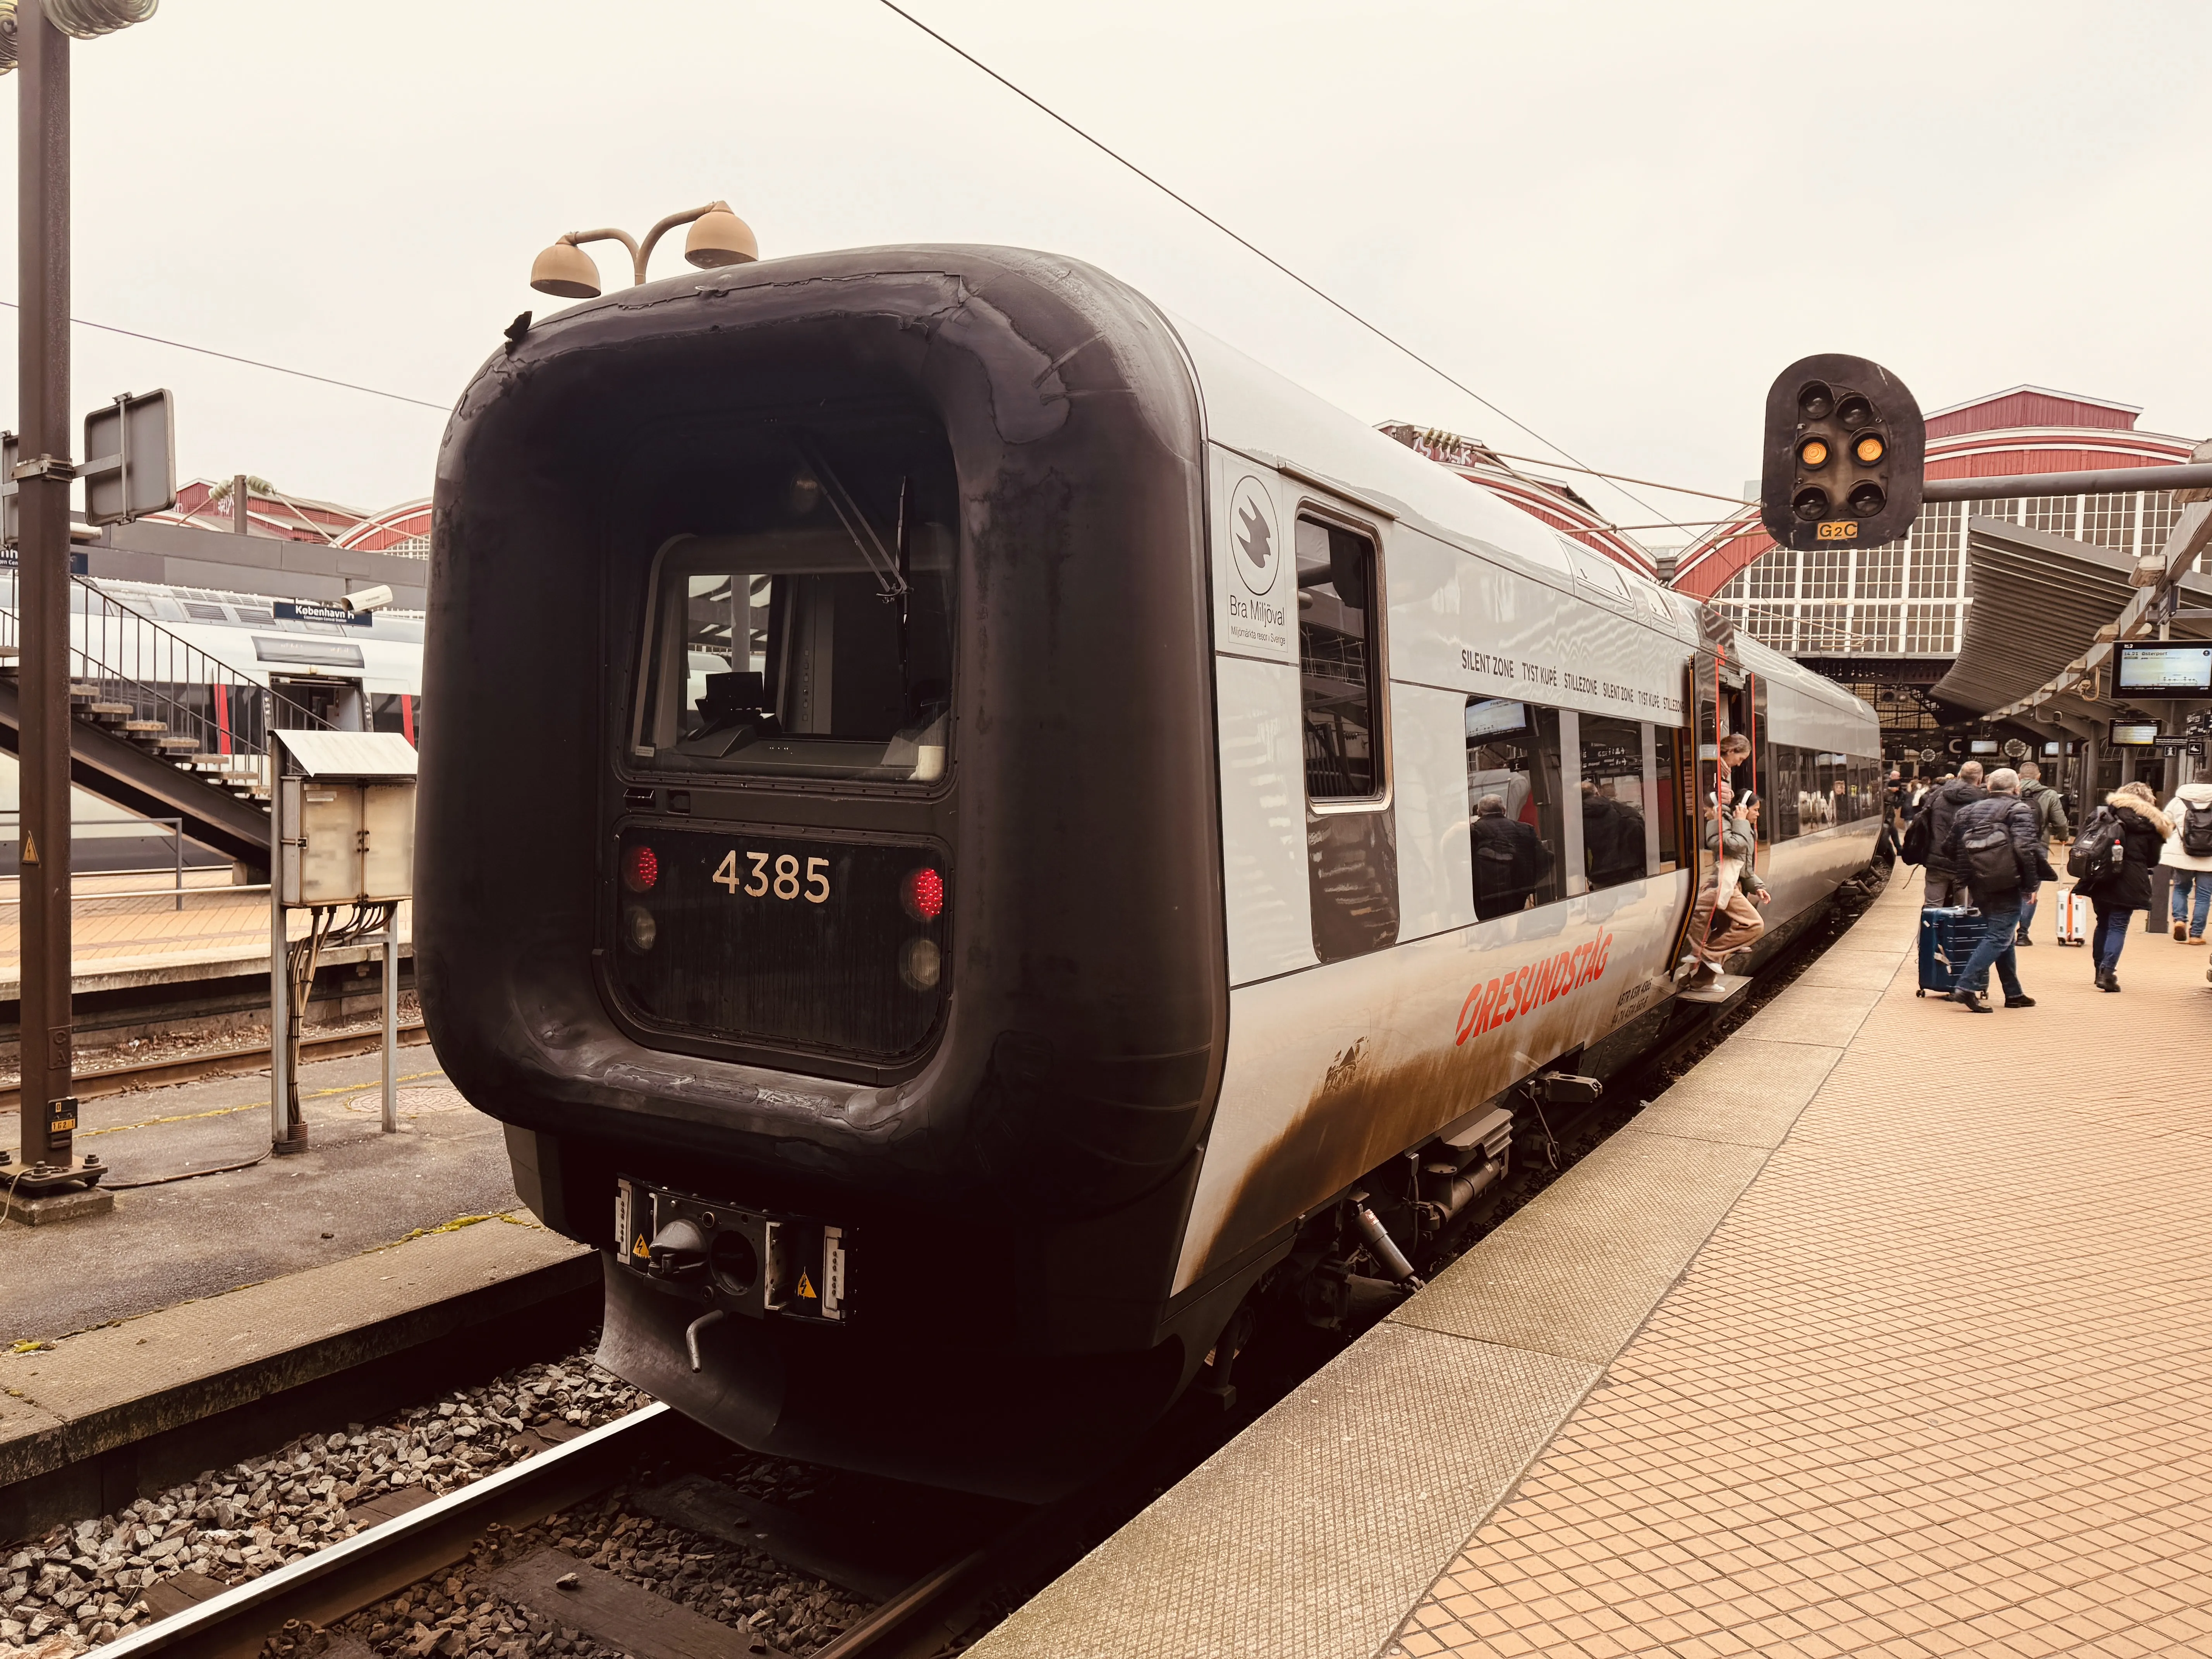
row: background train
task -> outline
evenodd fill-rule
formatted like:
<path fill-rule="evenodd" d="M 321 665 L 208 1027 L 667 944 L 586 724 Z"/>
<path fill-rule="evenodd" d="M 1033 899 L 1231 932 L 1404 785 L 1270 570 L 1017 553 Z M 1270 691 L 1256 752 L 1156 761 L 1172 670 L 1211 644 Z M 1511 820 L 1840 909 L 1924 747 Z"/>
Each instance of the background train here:
<path fill-rule="evenodd" d="M 507 1128 L 518 1189 L 546 1223 L 605 1252 L 607 1364 L 683 1411 L 756 1449 L 1028 1498 L 1078 1480 L 1235 1351 L 1261 1291 L 1324 1322 L 1423 1263 L 1506 1165 L 1516 1105 L 1626 1066 L 1667 1027 L 1695 877 L 1691 803 L 1710 789 L 1717 731 L 1750 732 L 1762 778 L 1771 951 L 1868 863 L 1878 830 L 1876 717 L 1847 694 L 1345 415 L 1079 261 L 994 247 L 867 249 L 690 274 L 563 311 L 494 356 L 463 396 L 440 454 L 424 690 L 444 709 L 422 744 L 417 957 L 426 1018 L 450 1077 Z M 1540 850 L 1486 864 L 1469 823 L 1486 799 Z"/>

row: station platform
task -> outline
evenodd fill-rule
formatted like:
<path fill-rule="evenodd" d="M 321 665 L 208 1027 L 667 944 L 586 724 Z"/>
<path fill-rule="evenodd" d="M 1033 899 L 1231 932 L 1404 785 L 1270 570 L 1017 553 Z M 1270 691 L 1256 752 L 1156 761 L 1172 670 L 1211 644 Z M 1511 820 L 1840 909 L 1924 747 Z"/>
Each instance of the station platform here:
<path fill-rule="evenodd" d="M 599 1320 L 601 1272 L 592 1252 L 543 1228 L 514 1195 L 500 1124 L 471 1109 L 422 1047 L 400 1050 L 400 1133 L 381 1132 L 380 1061 L 374 1054 L 310 1065 L 301 1076 L 310 1151 L 226 1173 L 133 1188 L 129 1183 L 259 1158 L 268 1151 L 270 1115 L 266 1076 L 219 1079 L 86 1102 L 77 1145 L 100 1152 L 120 1189 L 111 1213 L 36 1227 L 0 1226 L 0 1541 L 30 1535 L 57 1519 L 100 1513 L 219 1463 L 262 1453 L 295 1432 L 375 1414 L 483 1370 L 573 1350 Z M 15 1113 L 3 1112 L 0 1138 L 14 1140 Z"/>
<path fill-rule="evenodd" d="M 0 1346 L 43 1340 L 346 1260 L 413 1231 L 517 1207 L 501 1124 L 473 1109 L 445 1079 L 427 1045 L 398 1050 L 399 1133 L 381 1132 L 380 1056 L 374 1054 L 303 1066 L 300 1085 L 311 1145 L 305 1153 L 270 1158 L 270 1084 L 265 1075 L 235 1076 L 86 1100 L 81 1107 L 76 1150 L 98 1152 L 109 1169 L 115 1207 L 104 1215 L 35 1227 L 0 1226 Z M 147 1187 L 131 1184 L 258 1159 L 249 1168 Z M 17 1144 L 17 1113 L 0 1110 L 0 1146 Z"/>
<path fill-rule="evenodd" d="M 257 961 L 266 970 L 270 936 L 270 902 L 267 886 L 233 886 L 226 871 L 186 870 L 181 888 L 173 887 L 168 876 L 131 872 L 80 875 L 72 886 L 72 970 L 78 993 L 239 972 Z M 0 1001 L 14 1000 L 19 990 L 21 914 L 13 878 L 0 881 Z M 411 950 L 412 903 L 401 904 L 398 920 L 403 951 Z M 291 937 L 305 936 L 308 913 L 301 910 L 291 917 Z"/>
<path fill-rule="evenodd" d="M 1915 991 L 1919 882 L 1906 870 L 1814 964 L 1700 1065 L 1396 1311 L 970 1650 L 981 1659 L 1400 1659 L 1400 1656 L 1875 1656 L 2212 1653 L 2212 1121 L 2201 1056 L 2212 1019 L 2205 951 L 2136 932 L 2125 945 L 2118 996 L 2096 991 L 2086 951 L 2053 946 L 2047 906 L 2021 971 L 2037 1006 L 1978 1016 Z"/>

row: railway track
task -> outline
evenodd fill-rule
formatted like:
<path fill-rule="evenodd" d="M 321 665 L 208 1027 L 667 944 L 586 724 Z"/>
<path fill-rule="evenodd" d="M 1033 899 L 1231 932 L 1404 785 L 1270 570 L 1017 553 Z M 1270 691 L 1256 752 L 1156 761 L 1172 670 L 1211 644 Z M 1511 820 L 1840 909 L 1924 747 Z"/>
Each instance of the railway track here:
<path fill-rule="evenodd" d="M 76 1073 L 73 1080 L 79 1100 L 101 1097 L 143 1088 L 186 1083 L 210 1078 L 249 1073 L 267 1067 L 270 1059 L 270 1045 L 264 1043 L 172 1059 L 150 1060 L 122 1066 L 103 1067 Z M 373 1030 L 302 1038 L 300 1049 L 302 1063 L 331 1060 L 376 1052 L 382 1043 L 381 1031 Z M 428 1041 L 422 1022 L 417 1020 L 399 1025 L 397 1037 L 401 1047 L 420 1045 Z M 20 1086 L 10 1084 L 0 1087 L 0 1111 L 20 1107 Z"/>
<path fill-rule="evenodd" d="M 327 1629 L 480 1556 L 502 1529 L 518 1533 L 618 1487 L 653 1465 L 697 1463 L 706 1434 L 657 1402 L 122 1636 L 95 1650 L 108 1659 L 152 1654 L 197 1659 L 253 1659 L 273 1637 Z M 1182 1467 L 1191 1449 L 1186 1419 L 1180 1432 L 1158 1437 L 1113 1477 L 1057 1504 L 1021 1514 L 882 1595 L 875 1607 L 811 1652 L 810 1659 L 925 1659 L 953 1650 L 1010 1586 L 1033 1586 L 1151 1496 L 1162 1477 Z M 755 1628 L 714 1620 L 559 1547 L 525 1546 L 475 1565 L 464 1601 L 485 1593 L 544 1632 L 562 1631 L 599 1648 L 650 1659 L 787 1659 Z M 760 1505 L 740 1504 L 706 1530 L 755 1548 Z M 625 1514 L 670 1516 L 670 1492 L 708 1483 L 696 1475 L 677 1486 L 626 1494 Z M 830 1578 L 866 1577 L 868 1569 L 816 1560 L 817 1570 Z M 326 1654 L 360 1653 L 358 1638 L 333 1632 Z M 702 1524 L 697 1498 L 677 1523 Z M 791 1558 L 790 1540 L 769 1547 Z"/>

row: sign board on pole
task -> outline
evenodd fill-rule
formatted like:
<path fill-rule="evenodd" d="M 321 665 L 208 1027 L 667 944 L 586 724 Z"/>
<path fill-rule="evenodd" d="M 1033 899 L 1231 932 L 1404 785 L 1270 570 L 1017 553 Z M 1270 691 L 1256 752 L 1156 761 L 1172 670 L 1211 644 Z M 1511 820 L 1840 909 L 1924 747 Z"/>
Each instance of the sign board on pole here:
<path fill-rule="evenodd" d="M 86 416 L 83 425 L 85 460 L 78 470 L 85 483 L 86 520 L 95 526 L 121 523 L 173 507 L 177 501 L 171 394 L 165 389 L 141 395 L 120 394 L 111 406 Z"/>

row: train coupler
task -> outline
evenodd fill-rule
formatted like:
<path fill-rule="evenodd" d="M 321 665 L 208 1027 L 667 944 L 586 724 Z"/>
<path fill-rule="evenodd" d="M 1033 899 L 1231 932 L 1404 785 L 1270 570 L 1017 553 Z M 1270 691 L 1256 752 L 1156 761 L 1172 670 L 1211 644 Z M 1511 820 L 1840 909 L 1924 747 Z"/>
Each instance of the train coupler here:
<path fill-rule="evenodd" d="M 623 1177 L 617 1183 L 617 1258 L 627 1270 L 712 1308 L 755 1318 L 781 1317 L 833 1325 L 845 1324 L 852 1315 L 851 1261 L 853 1230 L 807 1218 L 771 1214 Z"/>

